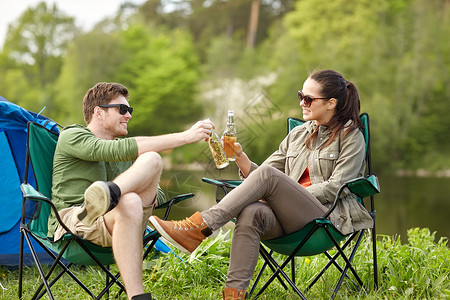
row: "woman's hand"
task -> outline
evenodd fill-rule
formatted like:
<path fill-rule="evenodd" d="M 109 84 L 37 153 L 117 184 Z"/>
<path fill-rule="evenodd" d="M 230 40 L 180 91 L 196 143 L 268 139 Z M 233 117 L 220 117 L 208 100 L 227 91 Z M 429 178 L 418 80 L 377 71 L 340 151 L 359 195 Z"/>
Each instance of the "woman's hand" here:
<path fill-rule="evenodd" d="M 235 153 L 237 159 L 239 157 L 245 152 L 243 152 L 241 144 L 236 142 L 235 144 L 234 142 L 233 149 Z"/>
<path fill-rule="evenodd" d="M 236 163 L 244 177 L 247 177 L 250 171 L 251 167 L 251 162 L 248 157 L 244 152 L 240 143 L 234 143 L 234 145 L 233 149 L 235 153 L 236 157 L 235 163 Z"/>

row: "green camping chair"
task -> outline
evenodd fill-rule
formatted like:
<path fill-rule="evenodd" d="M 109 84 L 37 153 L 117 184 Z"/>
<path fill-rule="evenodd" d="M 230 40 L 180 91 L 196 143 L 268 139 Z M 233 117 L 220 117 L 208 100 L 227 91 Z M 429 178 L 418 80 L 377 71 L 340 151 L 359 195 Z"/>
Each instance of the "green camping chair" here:
<path fill-rule="evenodd" d="M 363 132 L 366 144 L 367 176 L 353 179 L 341 186 L 331 207 L 324 216 L 309 223 L 303 228 L 286 236 L 270 240 L 261 240 L 260 253 L 264 260 L 264 264 L 259 272 L 249 293 L 249 298 L 252 296 L 263 273 L 267 266 L 272 270 L 273 274 L 253 298 L 258 298 L 276 277 L 285 289 L 287 289 L 286 281 L 302 299 L 307 299 L 297 286 L 295 278 L 295 256 L 311 256 L 323 253 L 329 260 L 328 264 L 324 267 L 305 289 L 307 291 L 316 283 L 331 265 L 335 266 L 341 275 L 333 291 L 332 298 L 335 297 L 344 279 L 350 279 L 358 291 L 364 288 L 363 282 L 352 264 L 353 259 L 365 232 L 365 229 L 346 235 L 341 234 L 331 223 L 327 218 L 335 208 L 342 192 L 346 187 L 357 196 L 359 201 L 364 205 L 363 198 L 370 197 L 371 207 L 369 212 L 375 222 L 374 194 L 380 191 L 379 183 L 376 175 L 372 173 L 370 149 L 370 138 L 369 117 L 367 113 L 363 113 L 360 117 L 364 127 Z M 214 180 L 203 177 L 203 181 L 217 186 L 216 196 L 218 201 L 232 189 L 242 182 L 238 180 Z M 375 223 L 372 232 L 374 276 L 374 287 L 378 286 Z M 296 118 L 288 118 L 288 133 L 294 128 L 304 123 L 304 121 Z M 282 263 L 278 263 L 273 256 L 274 252 L 287 256 Z M 291 263 L 291 277 L 289 277 L 283 269 Z M 339 265 L 337 260 L 340 256 L 344 261 L 344 266 Z M 350 271 L 357 283 L 349 278 L 348 269 Z M 335 248 L 336 252 L 333 256 L 327 251 Z M 350 255 L 343 253 L 348 247 Z"/>
<path fill-rule="evenodd" d="M 39 299 L 47 292 L 50 299 L 54 299 L 51 288 L 63 274 L 67 274 L 75 280 L 92 298 L 98 299 L 109 293 L 109 289 L 116 283 L 119 287 L 118 295 L 124 291 L 124 285 L 119 281 L 120 274 L 113 275 L 109 269 L 109 265 L 114 264 L 112 248 L 99 246 L 81 238 L 70 231 L 61 220 L 54 205 L 51 200 L 53 157 L 58 138 L 58 134 L 34 122 L 28 122 L 26 166 L 24 182 L 21 186 L 23 197 L 21 224 L 20 229 L 21 233 L 19 281 L 19 299 L 22 299 L 23 251 L 25 239 L 31 251 L 35 263 L 39 271 L 42 282 L 34 294 L 33 299 Z M 70 267 L 75 264 L 80 265 L 92 265 L 97 266 L 106 274 L 106 285 L 97 296 L 71 272 Z M 55 212 L 59 222 L 67 232 L 62 239 L 56 242 L 47 237 L 47 223 L 51 209 Z M 35 240 L 46 252 L 53 259 L 53 263 L 45 275 L 30 239 Z M 160 236 L 157 232 L 149 229 L 143 239 L 143 243 L 146 249 L 143 255 L 144 260 Z M 166 208 L 164 219 L 167 219 L 172 205 L 186 199 L 190 198 L 195 195 L 191 193 L 175 197 L 157 208 Z M 33 172 L 36 180 L 37 190 L 27 182 L 29 172 Z M 63 269 L 50 282 L 50 278 L 57 266 Z"/>

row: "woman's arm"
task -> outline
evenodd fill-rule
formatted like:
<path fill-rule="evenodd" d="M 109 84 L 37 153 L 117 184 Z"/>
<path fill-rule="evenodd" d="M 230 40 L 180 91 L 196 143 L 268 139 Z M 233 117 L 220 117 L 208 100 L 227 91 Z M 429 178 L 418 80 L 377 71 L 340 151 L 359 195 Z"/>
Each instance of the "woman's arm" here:
<path fill-rule="evenodd" d="M 234 149 L 236 157 L 236 161 L 235 161 L 240 170 L 241 174 L 246 178 L 249 174 L 251 169 L 251 162 L 247 155 L 243 152 L 242 147 L 239 143 L 235 143 L 234 145 Z"/>

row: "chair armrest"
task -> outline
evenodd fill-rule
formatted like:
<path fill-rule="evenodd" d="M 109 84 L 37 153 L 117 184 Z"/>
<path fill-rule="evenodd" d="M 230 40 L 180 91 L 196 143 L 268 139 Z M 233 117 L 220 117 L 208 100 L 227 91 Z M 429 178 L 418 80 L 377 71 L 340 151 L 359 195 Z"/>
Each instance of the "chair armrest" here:
<path fill-rule="evenodd" d="M 187 199 L 194 197 L 194 194 L 192 193 L 187 193 L 189 194 L 184 194 L 178 195 L 172 198 L 168 201 L 156 207 L 156 209 L 161 209 L 166 208 L 165 214 L 163 218 L 163 220 L 167 220 L 168 217 L 171 209 L 173 205 L 174 204 L 178 203 Z"/>
<path fill-rule="evenodd" d="M 44 202 L 51 203 L 50 199 L 39 192 L 35 190 L 35 189 L 32 185 L 23 183 L 20 186 L 22 193 L 23 197 L 29 199 L 34 199 L 38 201 L 42 201 Z"/>
<path fill-rule="evenodd" d="M 347 182 L 347 186 L 351 192 L 357 195 L 358 197 L 363 198 L 370 196 L 371 196 L 380 192 L 380 187 L 378 179 L 376 175 L 375 174 L 371 174 L 370 176 L 357 178 L 353 180 Z"/>
<path fill-rule="evenodd" d="M 348 181 L 341 186 L 338 191 L 332 206 L 330 208 L 326 213 L 323 218 L 328 218 L 331 213 L 335 208 L 337 206 L 337 202 L 341 199 L 340 196 L 346 187 L 353 193 L 357 195 L 358 197 L 363 198 L 373 195 L 380 192 L 380 188 L 378 179 L 375 174 L 371 174 L 365 177 L 359 177 Z"/>
<path fill-rule="evenodd" d="M 25 199 L 31 199 L 35 201 L 38 201 L 47 203 L 54 212 L 58 222 L 68 233 L 73 234 L 64 223 L 61 219 L 60 217 L 57 209 L 53 202 L 49 198 L 45 196 L 34 188 L 33 186 L 27 183 L 22 183 L 20 187 L 21 189 L 24 200 L 25 201 Z M 25 205 L 24 201 L 23 205 Z M 21 217 L 24 218 L 24 216 Z"/>
<path fill-rule="evenodd" d="M 219 180 L 211 179 L 203 177 L 202 180 L 203 181 L 207 183 L 222 187 L 230 188 L 232 189 L 236 187 L 242 183 L 242 180 Z"/>
<path fill-rule="evenodd" d="M 195 196 L 193 193 L 187 193 L 189 194 L 184 194 L 178 195 L 172 198 L 168 201 L 162 204 L 157 206 L 156 209 L 161 209 L 166 208 L 173 205 L 185 200 L 191 198 Z"/>

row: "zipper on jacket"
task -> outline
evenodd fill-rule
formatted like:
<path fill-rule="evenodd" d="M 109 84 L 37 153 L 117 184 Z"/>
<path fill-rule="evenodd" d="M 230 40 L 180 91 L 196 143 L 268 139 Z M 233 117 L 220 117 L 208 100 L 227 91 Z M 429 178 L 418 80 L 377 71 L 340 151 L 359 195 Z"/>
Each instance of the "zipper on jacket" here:
<path fill-rule="evenodd" d="M 318 152 L 317 145 L 317 144 L 319 140 L 320 139 L 322 126 L 319 126 L 318 132 L 318 136 L 316 140 L 315 141 L 315 145 L 314 149 L 312 153 L 313 154 L 312 159 L 312 168 L 314 181 L 315 185 L 317 183 L 317 179 L 315 169 L 314 171 L 315 163 L 316 159 L 317 161 L 318 163 L 318 157 L 316 158 L 316 153 Z"/>

